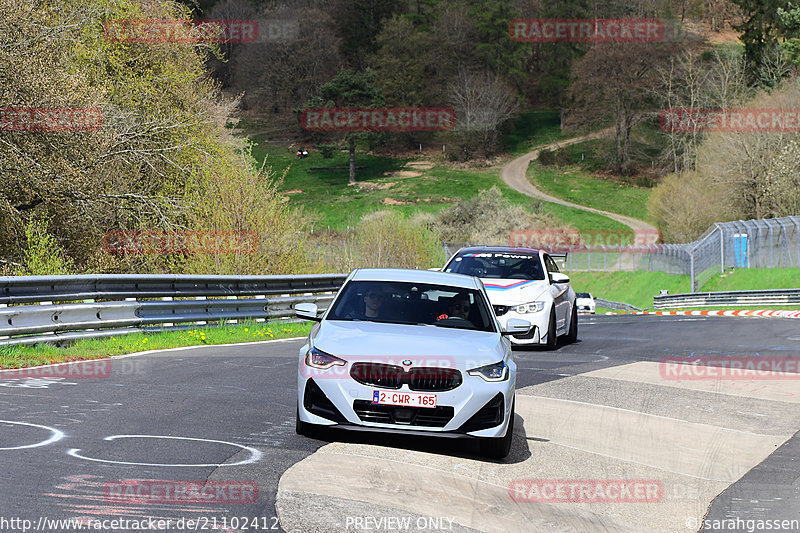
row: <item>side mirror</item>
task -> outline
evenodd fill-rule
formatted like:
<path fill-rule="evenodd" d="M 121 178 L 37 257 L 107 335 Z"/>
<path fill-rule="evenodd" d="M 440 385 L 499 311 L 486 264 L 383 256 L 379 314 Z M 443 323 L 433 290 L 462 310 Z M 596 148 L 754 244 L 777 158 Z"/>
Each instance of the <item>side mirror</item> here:
<path fill-rule="evenodd" d="M 318 322 L 321 321 L 321 317 L 317 317 L 318 311 L 317 305 L 312 303 L 300 303 L 295 306 L 295 315 L 300 318 L 311 320 Z"/>
<path fill-rule="evenodd" d="M 551 279 L 553 283 L 568 283 L 571 281 L 570 280 L 569 276 L 559 272 L 554 272 L 550 274 Z"/>
<path fill-rule="evenodd" d="M 509 318 L 505 326 L 500 333 L 503 335 L 524 335 L 530 332 L 532 325 L 529 321 L 521 319 L 513 318 Z"/>

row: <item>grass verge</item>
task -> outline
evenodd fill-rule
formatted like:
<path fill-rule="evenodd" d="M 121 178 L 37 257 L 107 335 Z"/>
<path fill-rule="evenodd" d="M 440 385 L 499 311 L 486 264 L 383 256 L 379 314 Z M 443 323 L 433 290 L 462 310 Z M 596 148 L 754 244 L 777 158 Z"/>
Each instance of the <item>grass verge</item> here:
<path fill-rule="evenodd" d="M 579 230 L 605 230 L 624 231 L 627 227 L 606 217 L 581 210 L 545 202 L 541 204 L 503 184 L 498 167 L 460 169 L 438 164 L 429 169 L 403 168 L 408 161 L 357 153 L 356 165 L 366 167 L 357 172 L 357 184 L 348 186 L 348 171 L 344 169 L 334 170 L 312 170 L 312 167 L 348 166 L 348 154 L 339 151 L 330 159 L 324 159 L 319 152 L 312 151 L 307 159 L 298 160 L 285 148 L 262 142 L 254 147 L 253 153 L 259 162 L 266 160 L 278 177 L 286 174 L 279 190 L 285 195 L 292 206 L 301 207 L 315 219 L 314 225 L 315 231 L 328 229 L 342 231 L 357 224 L 363 215 L 383 209 L 397 210 L 404 215 L 420 212 L 434 213 L 458 201 L 475 197 L 481 191 L 496 185 L 510 202 L 521 205 L 533 213 L 540 209 L 550 215 L 562 226 L 570 226 Z"/>
<path fill-rule="evenodd" d="M 630 304 L 643 309 L 653 307 L 653 295 L 658 295 L 661 289 L 667 289 L 671 294 L 690 291 L 690 280 L 688 275 L 672 275 L 659 272 L 570 272 L 571 284 L 575 292 L 589 292 L 595 297 Z"/>
<path fill-rule="evenodd" d="M 508 130 L 503 136 L 503 145 L 506 152 L 514 156 L 520 155 L 528 152 L 539 146 L 553 143 L 568 137 L 562 133 L 560 111 L 555 110 L 523 113 L 509 124 Z"/>
<path fill-rule="evenodd" d="M 150 334 L 138 333 L 108 338 L 82 340 L 65 347 L 42 344 L 30 347 L 0 347 L 0 369 L 10 369 L 73 361 L 95 359 L 138 352 L 147 350 L 194 346 L 241 343 L 304 336 L 310 334 L 311 322 L 291 323 L 280 321 L 270 322 L 240 322 L 236 324 L 226 324 L 219 327 L 199 326 L 190 330 L 159 332 Z"/>
<path fill-rule="evenodd" d="M 660 289 L 666 289 L 671 294 L 690 292 L 689 275 L 673 275 L 657 272 L 570 272 L 571 284 L 576 292 L 591 292 L 593 296 L 609 300 L 628 303 L 644 309 L 652 307 L 653 303 L 652 297 L 659 294 Z M 700 291 L 759 290 L 800 287 L 800 269 L 740 269 L 731 274 L 716 275 Z M 792 310 L 800 308 L 800 306 L 781 305 L 777 306 L 743 306 L 687 308 L 685 309 L 785 309 Z"/>
<path fill-rule="evenodd" d="M 767 269 L 759 268 L 747 268 L 719 274 L 710 279 L 700 290 L 705 291 L 753 290 L 779 289 L 800 288 L 800 268 Z"/>
<path fill-rule="evenodd" d="M 637 187 L 590 175 L 574 167 L 559 169 L 551 167 L 546 167 L 534 162 L 529 169 L 529 178 L 536 187 L 546 193 L 566 201 L 631 217 L 640 220 L 648 221 L 647 203 L 650 193 L 650 189 Z"/>

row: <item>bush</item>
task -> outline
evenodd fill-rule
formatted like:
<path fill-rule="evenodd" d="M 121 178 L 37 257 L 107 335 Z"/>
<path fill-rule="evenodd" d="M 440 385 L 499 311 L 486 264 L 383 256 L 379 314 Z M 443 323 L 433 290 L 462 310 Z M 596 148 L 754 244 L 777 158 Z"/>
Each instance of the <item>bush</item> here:
<path fill-rule="evenodd" d="M 535 212 L 528 211 L 521 206 L 512 204 L 504 198 L 498 187 L 494 186 L 490 189 L 482 191 L 474 198 L 460 201 L 439 213 L 432 222 L 444 242 L 496 245 L 507 245 L 512 231 L 522 229 L 534 229 L 552 225 L 552 220 L 540 211 L 541 204 L 533 204 Z"/>
<path fill-rule="evenodd" d="M 538 156 L 537 160 L 541 165 L 546 166 L 552 166 L 556 164 L 556 157 L 555 153 L 551 150 L 547 149 L 541 149 Z"/>
<path fill-rule="evenodd" d="M 336 236 L 328 235 L 317 237 L 317 249 L 314 256 L 323 258 L 324 265 L 317 269 L 329 272 L 348 272 L 355 268 L 368 267 L 419 268 L 441 267 L 446 259 L 444 249 L 436 232 L 431 223 L 431 215 L 415 216 L 411 218 L 405 217 L 397 211 L 382 210 L 364 216 L 355 227 L 344 234 Z"/>
<path fill-rule="evenodd" d="M 15 275 L 62 275 L 75 274 L 75 268 L 72 262 L 66 255 L 54 236 L 48 232 L 48 223 L 46 219 L 38 220 L 32 219 L 25 225 L 25 239 L 26 245 L 23 252 L 22 265 L 16 268 Z"/>
<path fill-rule="evenodd" d="M 555 153 L 555 164 L 558 166 L 566 166 L 571 165 L 575 163 L 573 156 L 569 148 L 559 148 Z"/>
<path fill-rule="evenodd" d="M 409 219 L 394 211 L 384 210 L 365 215 L 356 228 L 354 242 L 359 266 L 370 267 L 426 268 L 441 266 L 446 259 L 443 248 L 436 232 L 422 219 Z"/>
<path fill-rule="evenodd" d="M 715 222 L 730 219 L 730 209 L 724 199 L 724 191 L 714 186 L 710 179 L 697 172 L 687 172 L 682 174 L 673 174 L 665 177 L 661 184 L 654 188 L 648 201 L 648 211 L 654 220 L 666 243 L 687 243 L 693 241 Z"/>
<path fill-rule="evenodd" d="M 319 151 L 324 159 L 332 159 L 337 149 L 337 146 L 333 144 L 315 144 L 314 148 Z"/>

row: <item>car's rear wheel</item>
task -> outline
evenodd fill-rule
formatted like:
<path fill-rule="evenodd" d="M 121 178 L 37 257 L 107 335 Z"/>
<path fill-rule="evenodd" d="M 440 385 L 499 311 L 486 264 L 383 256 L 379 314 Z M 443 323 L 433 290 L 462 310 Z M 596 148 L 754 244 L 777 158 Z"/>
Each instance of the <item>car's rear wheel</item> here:
<path fill-rule="evenodd" d="M 515 413 L 515 407 L 513 402 L 509 420 L 508 428 L 504 437 L 496 438 L 485 438 L 480 441 L 480 452 L 483 456 L 494 459 L 503 459 L 509 455 L 512 443 Z"/>
<path fill-rule="evenodd" d="M 557 339 L 556 323 L 555 314 L 554 309 L 550 315 L 549 323 L 547 333 L 546 332 L 547 338 L 545 345 L 547 349 L 556 349 L 558 340 Z"/>
<path fill-rule="evenodd" d="M 566 336 L 566 341 L 570 343 L 576 342 L 578 337 L 578 323 L 577 308 L 574 306 L 571 314 L 569 330 Z"/>

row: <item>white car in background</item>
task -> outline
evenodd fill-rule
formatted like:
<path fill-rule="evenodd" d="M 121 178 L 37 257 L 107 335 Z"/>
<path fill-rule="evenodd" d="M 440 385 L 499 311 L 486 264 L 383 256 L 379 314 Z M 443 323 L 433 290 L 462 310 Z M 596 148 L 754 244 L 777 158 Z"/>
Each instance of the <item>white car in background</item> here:
<path fill-rule="evenodd" d="M 577 341 L 578 329 L 577 310 L 575 302 L 576 296 L 570 285 L 570 278 L 559 271 L 552 255 L 542 250 L 502 247 L 484 247 L 461 248 L 447 263 L 442 270 L 449 273 L 457 273 L 480 277 L 484 285 L 496 315 L 502 326 L 512 319 L 521 319 L 531 322 L 534 326 L 527 334 L 510 336 L 511 342 L 516 345 L 544 345 L 552 350 L 557 346 L 557 338 L 562 335 L 567 342 Z"/>
<path fill-rule="evenodd" d="M 596 310 L 596 303 L 591 293 L 585 292 L 576 293 L 576 305 L 579 313 L 586 312 L 584 313 L 595 314 Z"/>
<path fill-rule="evenodd" d="M 477 439 L 483 454 L 493 458 L 508 456 L 513 434 L 516 365 L 507 335 L 524 334 L 532 328 L 530 322 L 523 320 L 506 320 L 502 329 L 493 312 L 483 285 L 476 277 L 417 270 L 391 269 L 358 269 L 351 273 L 324 314 L 319 317 L 316 305 L 311 303 L 298 304 L 294 309 L 298 317 L 317 321 L 299 355 L 296 432 L 308 436 L 321 426 L 364 431 Z"/>

